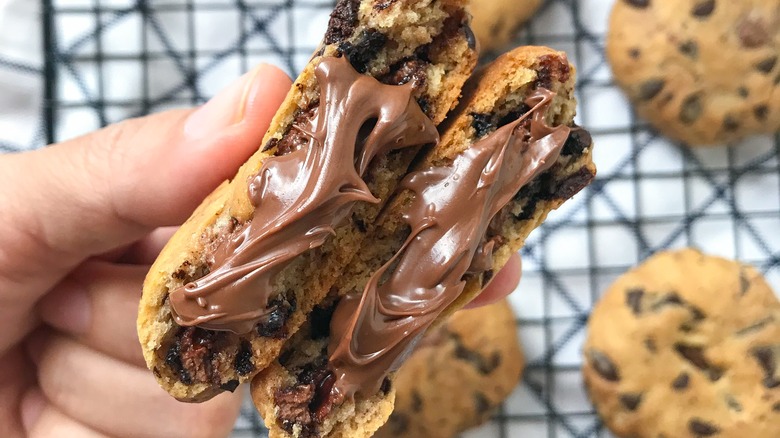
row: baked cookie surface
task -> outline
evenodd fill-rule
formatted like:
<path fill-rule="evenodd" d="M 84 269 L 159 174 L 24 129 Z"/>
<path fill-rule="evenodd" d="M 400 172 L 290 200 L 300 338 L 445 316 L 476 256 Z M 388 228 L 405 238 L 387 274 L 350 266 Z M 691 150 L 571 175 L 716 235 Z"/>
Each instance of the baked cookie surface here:
<path fill-rule="evenodd" d="M 619 278 L 607 291 L 591 315 L 584 352 L 584 380 L 590 396 L 605 424 L 619 437 L 653 438 L 664 437 L 744 437 L 765 438 L 780 437 L 780 302 L 762 276 L 752 267 L 687 249 L 681 251 L 661 253 Z"/>
<path fill-rule="evenodd" d="M 507 45 L 513 39 L 521 25 L 527 21 L 538 9 L 541 4 L 541 0 L 472 0 L 470 10 L 472 14 L 472 28 L 480 44 L 481 50 L 492 51 Z"/>
<path fill-rule="evenodd" d="M 524 358 L 518 342 L 515 318 L 507 299 L 493 305 L 458 312 L 442 326 L 426 336 L 419 347 L 398 373 L 395 381 L 396 387 L 395 409 L 387 424 L 374 435 L 378 438 L 411 437 L 451 438 L 461 432 L 486 422 L 517 385 L 524 365 Z"/>
<path fill-rule="evenodd" d="M 607 53 L 617 83 L 624 89 L 640 115 L 652 123 L 657 130 L 673 139 L 692 145 L 707 145 L 731 142 L 756 133 L 774 132 L 780 129 L 780 5 L 777 0 L 617 0 L 612 12 L 607 40 Z"/>

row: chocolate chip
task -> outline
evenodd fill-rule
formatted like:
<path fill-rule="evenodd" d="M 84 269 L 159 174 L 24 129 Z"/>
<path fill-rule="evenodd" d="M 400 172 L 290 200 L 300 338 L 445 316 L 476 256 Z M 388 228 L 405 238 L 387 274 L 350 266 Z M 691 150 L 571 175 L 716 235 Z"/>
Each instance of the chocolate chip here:
<path fill-rule="evenodd" d="M 566 200 L 574 196 L 591 183 L 595 176 L 590 169 L 586 167 L 582 167 L 578 171 L 571 175 L 561 182 L 555 190 L 553 196 L 554 198 Z"/>
<path fill-rule="evenodd" d="M 778 402 L 773 405 L 772 410 L 776 412 L 780 412 L 780 402 Z"/>
<path fill-rule="evenodd" d="M 757 332 L 761 331 L 763 329 L 768 325 L 774 321 L 774 319 L 771 315 L 749 326 L 739 330 L 734 334 L 737 336 L 743 336 Z"/>
<path fill-rule="evenodd" d="M 724 398 L 727 405 L 730 409 L 736 412 L 742 412 L 743 408 L 741 404 L 731 395 L 730 394 L 726 394 Z"/>
<path fill-rule="evenodd" d="M 231 392 L 231 393 L 235 391 L 239 385 L 239 381 L 237 380 L 231 380 L 226 383 L 221 385 L 220 384 L 220 389 L 224 390 L 225 391 Z"/>
<path fill-rule="evenodd" d="M 561 152 L 561 155 L 566 156 L 581 156 L 585 149 L 592 144 L 592 137 L 588 131 L 575 125 L 573 126 Z"/>
<path fill-rule="evenodd" d="M 644 340 L 644 344 L 648 351 L 652 353 L 656 353 L 657 351 L 657 347 L 655 342 L 653 338 L 648 337 Z"/>
<path fill-rule="evenodd" d="M 358 13 L 360 4 L 360 0 L 340 0 L 335 6 L 330 18 L 327 31 L 324 38 L 325 44 L 333 44 L 348 39 L 352 34 L 358 23 Z"/>
<path fill-rule="evenodd" d="M 482 276 L 482 286 L 486 286 L 494 276 L 494 270 L 490 269 L 490 270 L 485 271 Z"/>
<path fill-rule="evenodd" d="M 335 310 L 335 303 L 334 305 L 323 307 L 318 306 L 313 309 L 310 316 L 311 326 L 311 339 L 318 340 L 326 338 L 330 336 L 330 325 L 333 313 Z"/>
<path fill-rule="evenodd" d="M 639 316 L 642 312 L 642 299 L 645 293 L 644 289 L 638 288 L 632 288 L 627 291 L 626 298 L 626 304 L 632 311 L 634 315 Z"/>
<path fill-rule="evenodd" d="M 683 372 L 676 377 L 672 383 L 672 388 L 678 391 L 684 390 L 688 387 L 690 379 L 688 373 Z"/>
<path fill-rule="evenodd" d="M 694 40 L 689 40 L 679 45 L 679 49 L 681 53 L 690 58 L 695 60 L 698 59 L 699 50 L 698 45 Z"/>
<path fill-rule="evenodd" d="M 551 89 L 554 82 L 564 83 L 568 81 L 571 73 L 571 68 L 566 58 L 558 55 L 543 55 L 537 59 L 538 66 L 537 69 L 537 78 L 534 84 L 537 88 L 542 88 Z"/>
<path fill-rule="evenodd" d="M 719 433 L 720 429 L 714 425 L 698 418 L 694 418 L 689 421 L 688 427 L 691 432 L 696 435 L 706 437 L 715 435 Z"/>
<path fill-rule="evenodd" d="M 286 300 L 280 295 L 269 303 L 268 308 L 273 309 L 264 319 L 264 321 L 260 322 L 257 327 L 257 333 L 261 336 L 276 339 L 284 339 L 287 335 L 287 331 L 285 328 L 286 322 L 295 310 L 296 306 L 294 298 Z"/>
<path fill-rule="evenodd" d="M 381 0 L 374 4 L 374 9 L 378 11 L 381 11 L 386 9 L 398 0 Z"/>
<path fill-rule="evenodd" d="M 639 58 L 641 53 L 640 49 L 636 48 L 633 48 L 629 50 L 629 56 L 633 59 L 637 59 Z"/>
<path fill-rule="evenodd" d="M 716 4 L 715 0 L 704 0 L 698 2 L 694 7 L 690 13 L 695 17 L 700 18 L 704 18 L 710 16 L 713 12 L 715 8 Z"/>
<path fill-rule="evenodd" d="M 595 371 L 603 378 L 608 381 L 616 382 L 621 380 L 616 366 L 609 357 L 600 351 L 591 349 L 587 354 L 589 360 Z"/>
<path fill-rule="evenodd" d="M 250 374 L 255 368 L 252 359 L 253 355 L 251 343 L 246 340 L 242 340 L 236 357 L 234 363 L 234 368 L 239 375 L 246 376 Z"/>
<path fill-rule="evenodd" d="M 409 419 L 406 415 L 396 411 L 392 413 L 391 417 L 388 421 L 388 425 L 391 432 L 393 436 L 403 435 L 408 429 L 409 425 Z"/>
<path fill-rule="evenodd" d="M 402 61 L 393 66 L 388 74 L 383 76 L 380 80 L 384 83 L 390 85 L 403 85 L 411 82 L 415 89 L 422 89 L 427 84 L 427 68 L 429 63 L 420 59 L 413 58 Z"/>
<path fill-rule="evenodd" d="M 665 85 L 665 80 L 660 78 L 656 79 L 651 79 L 641 84 L 639 88 L 638 98 L 642 101 L 647 101 L 651 100 L 657 96 L 663 89 Z"/>
<path fill-rule="evenodd" d="M 346 42 L 341 44 L 339 48 L 342 53 L 343 52 L 357 72 L 364 73 L 368 70 L 368 66 L 373 59 L 375 59 L 381 48 L 383 48 L 388 41 L 388 37 L 382 33 L 374 29 L 370 29 L 362 32 L 355 43 Z"/>
<path fill-rule="evenodd" d="M 413 411 L 418 412 L 423 408 L 423 401 L 421 396 L 417 390 L 413 389 L 411 393 L 411 407 Z"/>
<path fill-rule="evenodd" d="M 650 0 L 624 0 L 627 4 L 638 8 L 647 8 L 650 4 Z"/>
<path fill-rule="evenodd" d="M 490 402 L 485 395 L 480 392 L 476 392 L 473 396 L 476 411 L 479 416 L 483 416 L 493 410 Z"/>
<path fill-rule="evenodd" d="M 740 295 L 744 296 L 750 288 L 750 280 L 748 277 L 748 272 L 747 267 L 741 265 L 739 273 Z M 766 105 L 760 105 L 755 108 L 757 118 L 762 119 L 766 117 L 766 112 L 768 109 Z M 758 110 L 763 106 L 764 110 Z M 758 115 L 763 112 L 763 116 Z"/>
<path fill-rule="evenodd" d="M 682 123 L 689 125 L 697 121 L 701 115 L 702 111 L 701 95 L 697 94 L 693 94 L 685 98 L 685 99 L 682 103 L 679 118 Z"/>
<path fill-rule="evenodd" d="M 313 384 L 301 385 L 284 388 L 274 391 L 274 400 L 277 410 L 276 415 L 280 426 L 289 433 L 291 434 L 296 425 L 302 428 L 308 428 L 311 432 L 314 427 L 313 422 L 313 418 L 308 405 L 314 394 L 315 389 Z"/>
<path fill-rule="evenodd" d="M 467 25 L 466 24 L 463 28 L 468 45 L 469 49 L 472 50 L 476 50 L 477 46 L 477 39 L 471 27 Z"/>
<path fill-rule="evenodd" d="M 475 137 L 478 139 L 483 137 L 496 128 L 494 123 L 492 115 L 488 114 L 484 114 L 472 113 L 472 126 L 475 130 Z"/>
<path fill-rule="evenodd" d="M 180 340 L 178 337 L 173 344 L 169 348 L 166 354 L 165 361 L 166 365 L 173 371 L 178 374 L 179 381 L 186 385 L 190 385 L 193 383 L 192 378 L 187 370 L 183 366 L 181 355 L 181 347 Z"/>
<path fill-rule="evenodd" d="M 486 375 L 494 371 L 501 364 L 501 355 L 497 352 L 495 352 L 487 359 L 477 352 L 468 348 L 462 344 L 460 337 L 454 334 L 450 334 L 456 343 L 455 354 L 456 358 L 470 362 L 476 367 L 481 374 Z"/>
<path fill-rule="evenodd" d="M 763 369 L 765 376 L 763 382 L 764 386 L 769 389 L 780 387 L 780 379 L 776 377 L 778 364 L 777 358 L 780 354 L 780 345 L 773 347 L 761 347 L 753 349 L 751 353 L 758 362 L 759 366 Z"/>
<path fill-rule="evenodd" d="M 765 23 L 761 17 L 747 17 L 740 22 L 737 26 L 737 32 L 743 47 L 748 48 L 756 48 L 764 45 L 768 43 L 770 39 L 770 35 Z"/>
<path fill-rule="evenodd" d="M 642 400 L 642 393 L 628 393 L 620 395 L 620 399 L 621 403 L 627 410 L 632 411 L 636 411 L 640 404 Z"/>
<path fill-rule="evenodd" d="M 367 230 L 367 228 L 364 221 L 356 218 L 353 218 L 353 223 L 356 229 L 357 228 L 361 233 L 365 233 Z"/>
<path fill-rule="evenodd" d="M 277 138 L 271 138 L 264 146 L 263 145 L 262 152 L 264 152 L 268 151 L 277 147 L 280 140 Z"/>
<path fill-rule="evenodd" d="M 392 383 L 388 377 L 385 377 L 382 382 L 381 386 L 380 387 L 380 391 L 385 395 L 389 393 L 392 388 Z"/>
<path fill-rule="evenodd" d="M 758 105 L 753 109 L 756 119 L 762 122 L 766 120 L 768 115 L 769 109 L 767 105 L 763 104 Z M 743 294 L 749 289 L 745 288 L 741 289 Z"/>
<path fill-rule="evenodd" d="M 767 75 L 771 73 L 774 68 L 777 64 L 778 60 L 778 56 L 773 56 L 768 58 L 761 61 L 754 66 L 760 72 Z"/>
<path fill-rule="evenodd" d="M 737 90 L 738 93 L 740 97 L 745 98 L 749 97 L 749 90 L 745 87 L 739 87 Z"/>
<path fill-rule="evenodd" d="M 723 121 L 723 127 L 725 131 L 729 132 L 733 132 L 739 129 L 740 123 L 738 119 L 732 115 L 726 115 Z"/>
<path fill-rule="evenodd" d="M 684 344 L 682 343 L 676 343 L 674 347 L 678 354 L 698 369 L 706 373 L 710 380 L 715 381 L 719 380 L 723 374 L 723 370 L 713 366 L 708 361 L 705 356 L 703 347 Z"/>

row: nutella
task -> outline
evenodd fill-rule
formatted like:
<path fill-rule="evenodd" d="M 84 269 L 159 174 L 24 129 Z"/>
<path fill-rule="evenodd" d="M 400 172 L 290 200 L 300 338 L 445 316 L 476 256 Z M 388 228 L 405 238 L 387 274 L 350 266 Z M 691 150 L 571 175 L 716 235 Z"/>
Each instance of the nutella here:
<path fill-rule="evenodd" d="M 371 277 L 363 293 L 348 294 L 339 302 L 333 315 L 329 348 L 329 362 L 336 379 L 331 394 L 338 400 L 360 394 L 374 394 L 379 390 L 385 377 L 398 369 L 415 347 L 426 330 L 463 292 L 467 276 L 477 274 L 492 268 L 493 241 L 486 241 L 485 237 L 494 216 L 509 203 L 519 190 L 555 163 L 570 133 L 570 128 L 565 126 L 551 128 L 545 122 L 545 114 L 554 94 L 541 89 L 525 101 L 532 108 L 527 114 L 476 143 L 456 158 L 450 166 L 434 167 L 410 173 L 401 185 L 415 194 L 413 200 L 403 217 L 413 232 L 393 258 Z"/>
<path fill-rule="evenodd" d="M 241 229 L 217 242 L 214 250 L 207 255 L 211 273 L 169 293 L 173 316 L 177 324 L 247 334 L 270 314 L 269 301 L 274 298 L 273 287 L 276 275 L 298 256 L 323 244 L 346 219 L 357 202 L 379 203 L 362 179 L 373 158 L 397 149 L 414 147 L 437 142 L 439 137 L 433 122 L 425 115 L 412 96 L 413 85 L 392 86 L 382 84 L 372 77 L 359 74 L 345 58 L 325 57 L 315 69 L 320 89 L 320 102 L 310 120 L 302 126 L 292 126 L 308 140 L 307 145 L 284 155 L 265 159 L 259 174 L 249 180 L 248 196 L 255 209 L 251 218 Z"/>

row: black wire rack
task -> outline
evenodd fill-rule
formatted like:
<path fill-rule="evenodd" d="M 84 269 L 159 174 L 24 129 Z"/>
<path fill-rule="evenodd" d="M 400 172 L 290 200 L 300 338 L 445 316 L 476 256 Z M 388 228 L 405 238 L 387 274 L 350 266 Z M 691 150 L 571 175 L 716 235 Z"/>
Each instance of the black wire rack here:
<path fill-rule="evenodd" d="M 780 290 L 780 139 L 777 135 L 752 138 L 733 148 L 690 149 L 670 143 L 637 118 L 612 80 L 603 52 L 607 16 L 613 0 L 547 0 L 535 18 L 521 31 L 516 43 L 548 45 L 567 52 L 578 68 L 579 123 L 592 130 L 597 145 L 595 157 L 600 173 L 594 184 L 555 214 L 529 240 L 523 252 L 525 271 L 522 285 L 512 300 L 519 312 L 518 327 L 529 362 L 523 382 L 490 424 L 466 435 L 474 437 L 608 437 L 587 400 L 580 378 L 580 352 L 589 309 L 615 277 L 657 251 L 693 245 L 707 252 L 737 259 L 760 267 L 776 290 Z M 44 0 L 42 4 L 45 102 L 41 115 L 46 139 L 50 144 L 122 119 L 174 107 L 200 105 L 223 86 L 260 61 L 274 63 L 293 75 L 305 65 L 325 28 L 332 0 Z M 265 436 L 266 432 L 252 406 L 247 404 L 236 427 L 236 437 Z"/>

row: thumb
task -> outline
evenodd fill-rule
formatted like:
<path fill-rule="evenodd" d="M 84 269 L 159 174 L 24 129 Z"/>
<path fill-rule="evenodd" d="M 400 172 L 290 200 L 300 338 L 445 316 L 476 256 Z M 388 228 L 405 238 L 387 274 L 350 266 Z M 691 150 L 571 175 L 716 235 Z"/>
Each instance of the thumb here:
<path fill-rule="evenodd" d="M 201 200 L 221 182 L 233 176 L 237 169 L 258 147 L 271 119 L 289 89 L 290 80 L 282 71 L 267 65 L 261 65 L 231 85 L 199 110 L 178 110 L 123 122 L 91 134 L 34 152 L 0 157 L 0 217 L 5 225 L 0 231 L 0 290 L 4 289 L 3 279 L 29 290 L 32 281 L 40 292 L 86 258 L 135 241 L 158 226 L 179 224 L 190 214 Z"/>

